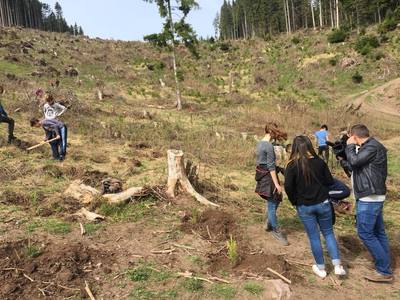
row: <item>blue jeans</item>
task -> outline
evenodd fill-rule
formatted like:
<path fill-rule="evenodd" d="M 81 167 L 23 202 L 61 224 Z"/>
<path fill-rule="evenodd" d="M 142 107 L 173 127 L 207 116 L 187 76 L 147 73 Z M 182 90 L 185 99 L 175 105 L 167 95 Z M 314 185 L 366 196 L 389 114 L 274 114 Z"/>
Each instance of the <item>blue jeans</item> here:
<path fill-rule="evenodd" d="M 277 229 L 278 227 L 278 223 L 276 213 L 279 206 L 280 202 L 276 202 L 268 200 L 265 202 L 267 202 L 266 207 L 267 205 L 267 227 L 269 222 L 273 229 Z"/>
<path fill-rule="evenodd" d="M 63 159 L 66 155 L 67 151 L 67 127 L 65 126 L 61 128 L 60 132 L 61 136 L 60 145 L 60 155 Z"/>
<path fill-rule="evenodd" d="M 297 206 L 297 211 L 307 233 L 314 258 L 319 269 L 324 269 L 325 265 L 322 244 L 321 245 L 320 232 L 321 232 L 325 239 L 330 257 L 331 257 L 333 265 L 339 265 L 341 264 L 339 251 L 337 242 L 333 231 L 331 206 L 328 200 L 319 204 L 308 206 L 303 205 Z"/>
<path fill-rule="evenodd" d="M 375 261 L 376 270 L 383 275 L 392 275 L 390 251 L 389 242 L 384 228 L 383 213 L 383 202 L 369 202 L 357 201 L 356 214 L 357 228 L 358 235 L 373 257 Z"/>

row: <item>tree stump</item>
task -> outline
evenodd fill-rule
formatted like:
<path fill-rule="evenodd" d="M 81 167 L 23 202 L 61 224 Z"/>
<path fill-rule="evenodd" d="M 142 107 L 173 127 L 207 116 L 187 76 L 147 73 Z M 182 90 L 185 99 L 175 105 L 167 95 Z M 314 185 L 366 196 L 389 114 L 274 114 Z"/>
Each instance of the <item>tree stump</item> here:
<path fill-rule="evenodd" d="M 205 205 L 218 207 L 220 206 L 208 200 L 197 192 L 193 187 L 189 180 L 185 171 L 184 162 L 184 156 L 183 151 L 179 150 L 167 150 L 168 160 L 168 173 L 167 192 L 166 192 L 169 197 L 174 198 L 175 196 L 175 190 L 178 183 L 180 184 L 184 191 L 191 195 L 199 202 Z"/>

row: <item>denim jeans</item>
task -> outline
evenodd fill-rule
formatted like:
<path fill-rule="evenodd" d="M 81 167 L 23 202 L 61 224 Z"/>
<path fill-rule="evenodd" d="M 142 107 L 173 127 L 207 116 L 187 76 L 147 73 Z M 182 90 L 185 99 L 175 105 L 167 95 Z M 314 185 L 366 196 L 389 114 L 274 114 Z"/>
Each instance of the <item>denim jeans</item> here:
<path fill-rule="evenodd" d="M 338 246 L 333 230 L 332 219 L 332 213 L 329 201 L 318 204 L 309 206 L 301 205 L 297 207 L 297 211 L 307 233 L 314 258 L 319 269 L 324 269 L 325 265 L 323 251 L 320 236 L 321 231 L 325 239 L 329 254 L 332 260 L 333 265 L 339 265 L 341 264 Z"/>
<path fill-rule="evenodd" d="M 14 125 L 15 123 L 13 119 L 2 115 L 0 115 L 0 123 L 7 123 L 8 125 L 8 134 L 9 142 L 13 136 L 14 129 Z"/>
<path fill-rule="evenodd" d="M 389 242 L 384 228 L 383 213 L 383 202 L 369 202 L 357 201 L 356 213 L 357 223 L 357 231 L 360 238 L 375 260 L 375 267 L 378 272 L 384 275 L 392 275 L 390 251 Z"/>
<path fill-rule="evenodd" d="M 52 151 L 53 158 L 57 160 L 64 159 L 66 154 L 67 148 L 67 127 L 65 126 L 61 128 L 60 133 L 60 139 L 52 142 L 50 144 Z M 47 138 L 51 139 L 56 137 L 55 133 L 53 133 Z"/>
<path fill-rule="evenodd" d="M 67 127 L 65 126 L 61 128 L 60 132 L 61 136 L 60 145 L 60 156 L 64 158 L 66 156 L 67 150 Z"/>
<path fill-rule="evenodd" d="M 276 202 L 269 200 L 266 201 L 267 211 L 267 223 L 268 223 L 272 226 L 273 229 L 277 229 L 278 227 L 278 223 L 276 214 L 279 206 L 280 202 Z"/>

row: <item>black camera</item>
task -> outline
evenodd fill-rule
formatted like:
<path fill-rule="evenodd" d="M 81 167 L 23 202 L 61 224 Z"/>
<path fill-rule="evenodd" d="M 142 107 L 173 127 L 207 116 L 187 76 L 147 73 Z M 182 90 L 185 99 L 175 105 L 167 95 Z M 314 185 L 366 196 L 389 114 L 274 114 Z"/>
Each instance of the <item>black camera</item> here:
<path fill-rule="evenodd" d="M 347 160 L 346 151 L 348 136 L 347 134 L 342 134 L 342 136 L 337 141 L 333 142 L 327 142 L 328 146 L 332 147 L 333 152 L 336 157 L 336 159 L 341 161 L 345 161 Z M 346 165 L 341 163 L 341 165 L 343 169 L 348 177 L 351 177 L 351 171 Z"/>

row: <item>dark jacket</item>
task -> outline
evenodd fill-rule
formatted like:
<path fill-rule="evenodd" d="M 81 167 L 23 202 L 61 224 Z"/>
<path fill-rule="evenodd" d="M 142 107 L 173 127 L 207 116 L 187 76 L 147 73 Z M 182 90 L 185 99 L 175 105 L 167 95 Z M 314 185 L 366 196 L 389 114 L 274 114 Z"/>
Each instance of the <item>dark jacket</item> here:
<path fill-rule="evenodd" d="M 42 121 L 42 126 L 46 133 L 47 140 L 55 137 L 56 136 L 61 136 L 61 129 L 65 126 L 64 123 L 56 119 L 46 119 Z"/>
<path fill-rule="evenodd" d="M 311 174 L 310 182 L 307 185 L 303 173 L 296 162 L 289 163 L 285 171 L 285 182 L 284 186 L 290 202 L 295 206 L 302 205 L 310 206 L 321 203 L 329 199 L 329 186 L 333 184 L 334 182 L 333 178 L 326 163 L 318 157 L 309 159 Z"/>
<path fill-rule="evenodd" d="M 7 117 L 8 117 L 8 116 L 1 103 L 0 104 L 0 116 Z"/>
<path fill-rule="evenodd" d="M 353 177 L 353 187 L 356 199 L 358 199 L 372 195 L 386 195 L 387 163 L 387 149 L 379 142 L 374 138 L 370 137 L 359 149 L 357 154 L 356 151 L 356 144 L 351 144 L 347 146 L 346 151 L 347 161 L 343 162 L 351 168 Z"/>

